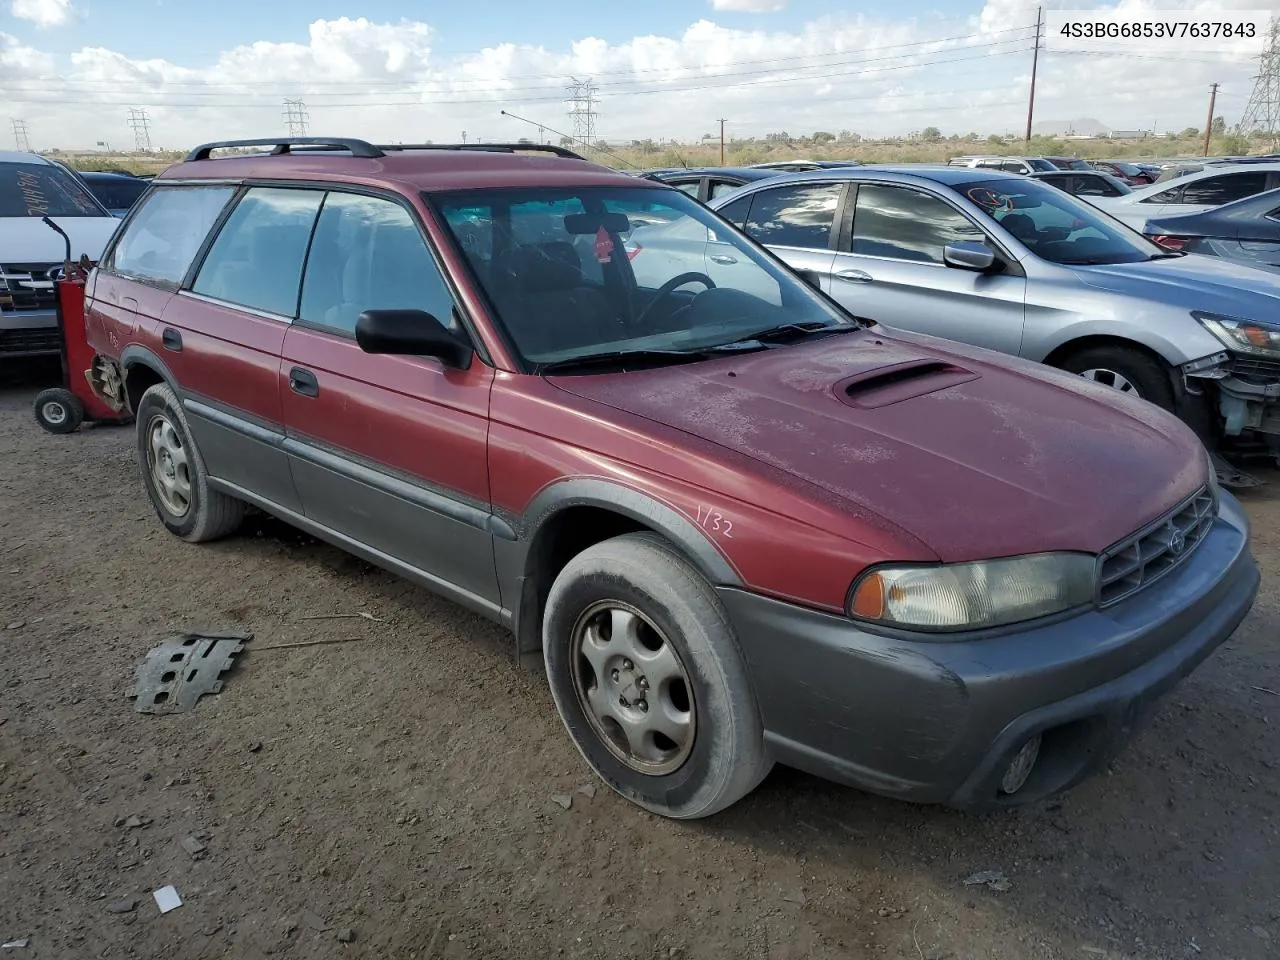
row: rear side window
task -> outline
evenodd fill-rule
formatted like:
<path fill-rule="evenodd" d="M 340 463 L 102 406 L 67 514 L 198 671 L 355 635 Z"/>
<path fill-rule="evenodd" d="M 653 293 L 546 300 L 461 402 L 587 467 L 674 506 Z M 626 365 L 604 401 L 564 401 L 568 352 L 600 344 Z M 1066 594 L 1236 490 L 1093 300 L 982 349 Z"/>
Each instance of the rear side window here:
<path fill-rule="evenodd" d="M 741 230 L 748 214 L 754 194 L 750 194 L 730 202 L 718 209 L 718 213 L 724 218 L 732 223 Z"/>
<path fill-rule="evenodd" d="M 291 319 L 296 315 L 303 264 L 312 229 L 324 194 L 320 191 L 272 188 L 252 188 L 244 195 L 224 225 L 201 267 L 192 289 L 196 293 Z"/>
<path fill-rule="evenodd" d="M 18 163 L 0 163 L 0 218 L 18 218 L 50 216 L 56 218 L 103 217 L 103 212 L 94 199 L 78 181 L 64 170 L 52 164 Z"/>
<path fill-rule="evenodd" d="M 317 224 L 306 271 L 299 317 L 305 322 L 353 336 L 358 315 L 368 309 L 416 309 L 426 311 L 446 326 L 453 326 L 453 298 L 412 216 L 400 204 L 380 198 L 334 192 L 327 195 Z"/>
<path fill-rule="evenodd" d="M 1199 204 L 1220 205 L 1254 195 L 1263 191 L 1266 185 L 1266 172 L 1249 172 L 1210 177 L 1187 184 L 1184 188 L 1179 202 L 1186 204 Z"/>
<path fill-rule="evenodd" d="M 1038 178 L 1043 181 L 1057 188 L 1069 191 L 1069 186 L 1068 177 L 1064 175 L 1052 175 Z"/>
<path fill-rule="evenodd" d="M 761 244 L 816 249 L 829 249 L 830 237 L 843 187 L 840 183 L 777 188 L 756 194 L 745 228 L 746 232 Z"/>
<path fill-rule="evenodd" d="M 175 287 L 181 283 L 206 236 L 236 189 L 229 186 L 185 187 L 157 187 L 135 212 L 117 243 L 111 258 L 111 271 L 132 278 Z"/>

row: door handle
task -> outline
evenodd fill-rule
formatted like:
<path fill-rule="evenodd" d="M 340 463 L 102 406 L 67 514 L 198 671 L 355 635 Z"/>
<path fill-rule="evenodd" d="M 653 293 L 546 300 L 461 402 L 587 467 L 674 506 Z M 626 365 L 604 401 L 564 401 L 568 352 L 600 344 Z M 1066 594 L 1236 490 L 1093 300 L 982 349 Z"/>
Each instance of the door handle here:
<path fill-rule="evenodd" d="M 708 258 L 713 262 L 722 265 L 731 265 L 737 263 L 737 259 L 731 256 L 725 255 L 712 255 Z"/>
<path fill-rule="evenodd" d="M 873 277 L 864 271 L 853 269 L 838 270 L 833 274 L 836 278 L 851 282 L 864 283 L 872 282 Z"/>
<path fill-rule="evenodd" d="M 292 391 L 303 396 L 313 397 L 318 396 L 319 388 L 317 378 L 311 371 L 298 367 L 293 367 L 289 375 L 289 386 Z"/>
<path fill-rule="evenodd" d="M 162 333 L 162 343 L 164 348 L 172 352 L 180 352 L 183 347 L 182 338 L 179 331 L 170 327 L 166 327 Z"/>

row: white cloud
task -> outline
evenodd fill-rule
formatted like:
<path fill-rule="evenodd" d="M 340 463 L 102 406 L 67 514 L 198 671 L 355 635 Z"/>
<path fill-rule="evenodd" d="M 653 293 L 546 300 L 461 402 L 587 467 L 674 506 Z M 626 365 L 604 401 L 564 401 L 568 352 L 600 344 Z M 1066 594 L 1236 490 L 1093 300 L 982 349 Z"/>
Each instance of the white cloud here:
<path fill-rule="evenodd" d="M 555 49 L 504 41 L 466 55 L 440 56 L 435 29 L 423 22 L 376 23 L 365 18 L 316 19 L 299 42 L 251 41 L 224 51 L 207 67 L 161 59 L 137 60 L 103 47 L 84 47 L 64 59 L 0 34 L 0 94 L 12 116 L 25 120 L 34 146 L 76 148 L 104 140 L 116 146 L 132 143 L 129 109 L 147 108 L 153 145 L 180 149 L 198 141 L 283 133 L 283 98 L 305 100 L 312 133 L 397 141 L 490 139 L 536 136 L 537 131 L 499 113 L 504 109 L 560 131 L 571 131 L 565 100 L 569 77 L 591 78 L 597 86 L 597 134 L 609 139 L 699 138 L 726 116 L 731 137 L 848 129 L 867 135 L 900 134 L 932 125 L 947 133 L 1021 132 L 1025 119 L 1034 0 L 990 0 L 966 20 L 873 19 L 859 15 L 829 17 L 785 29 L 735 30 L 703 18 L 679 32 L 612 43 L 593 37 L 569 38 Z M 1232 123 L 1246 103 L 1256 62 L 1190 55 L 1176 64 L 1138 58 L 1064 55 L 1050 49 L 1041 53 L 1036 119 L 1045 120 L 1093 116 L 1113 127 L 1176 129 L 1204 124 L 1200 90 L 1220 81 L 1219 109 Z"/>
<path fill-rule="evenodd" d="M 47 28 L 61 26 L 69 22 L 75 12 L 70 0 L 12 0 L 11 11 L 14 17 L 32 22 L 41 28 Z"/>
<path fill-rule="evenodd" d="M 786 7 L 786 0 L 711 0 L 712 8 L 718 11 L 746 12 L 763 13 L 780 11 Z"/>

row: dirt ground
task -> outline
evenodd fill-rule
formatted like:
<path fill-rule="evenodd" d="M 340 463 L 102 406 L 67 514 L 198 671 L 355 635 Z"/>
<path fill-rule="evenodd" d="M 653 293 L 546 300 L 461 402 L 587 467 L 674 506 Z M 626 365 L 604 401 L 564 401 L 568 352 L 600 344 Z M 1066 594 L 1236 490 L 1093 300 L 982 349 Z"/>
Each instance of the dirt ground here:
<path fill-rule="evenodd" d="M 1280 957 L 1280 603 L 1280 473 L 1265 474 L 1271 486 L 1246 497 L 1264 577 L 1262 597 L 1238 634 L 1177 691 L 1114 767 L 1059 801 L 1008 814 L 976 816 L 882 800 L 780 768 L 747 800 L 708 821 L 679 825 L 644 813 L 594 783 L 559 723 L 543 678 L 517 668 L 502 630 L 268 518 L 254 518 L 236 538 L 196 548 L 167 535 L 154 518 L 135 473 L 132 429 L 103 427 L 60 438 L 43 433 L 30 416 L 31 397 L 57 370 L 0 386 L 0 941 L 28 940 L 1 958 L 452 958 L 895 958 L 933 960 Z M 222 690 L 189 713 L 161 718 L 136 713 L 125 694 L 143 654 L 172 631 L 241 626 L 257 634 Z M 150 892 L 172 883 L 184 905 L 162 916 Z M 266 645 L 343 637 L 358 642 L 253 652 Z M 1004 873 L 1007 891 L 963 882 L 986 869 Z M 306 620 L 302 617 L 361 612 L 380 618 Z M 196 859 L 180 843 L 194 835 L 208 848 Z M 568 811 L 552 795 L 572 795 Z"/>

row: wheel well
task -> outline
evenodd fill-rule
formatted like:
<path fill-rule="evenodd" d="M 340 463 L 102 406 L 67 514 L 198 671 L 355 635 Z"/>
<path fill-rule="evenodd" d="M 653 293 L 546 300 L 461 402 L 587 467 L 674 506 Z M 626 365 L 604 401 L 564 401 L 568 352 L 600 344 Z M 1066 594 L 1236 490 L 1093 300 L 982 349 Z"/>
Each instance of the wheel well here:
<path fill-rule="evenodd" d="M 144 363 L 133 363 L 126 369 L 124 382 L 129 409 L 136 412 L 141 398 L 147 389 L 159 383 L 164 382 L 164 378 L 152 368 Z"/>
<path fill-rule="evenodd" d="M 555 579 L 572 558 L 593 545 L 624 534 L 645 531 L 656 532 L 642 522 L 602 507 L 582 505 L 569 507 L 558 512 L 539 529 L 526 557 L 519 612 L 516 627 L 518 650 L 522 658 L 541 651 L 541 627 L 547 597 Z"/>
<path fill-rule="evenodd" d="M 1120 337 L 1101 335 L 1094 335 L 1079 338 L 1060 345 L 1053 350 L 1043 361 L 1047 366 L 1060 367 L 1071 356 L 1084 350 L 1101 347 L 1120 348 L 1143 354 L 1156 361 L 1166 368 L 1170 366 L 1160 354 L 1148 347 L 1136 341 Z"/>

